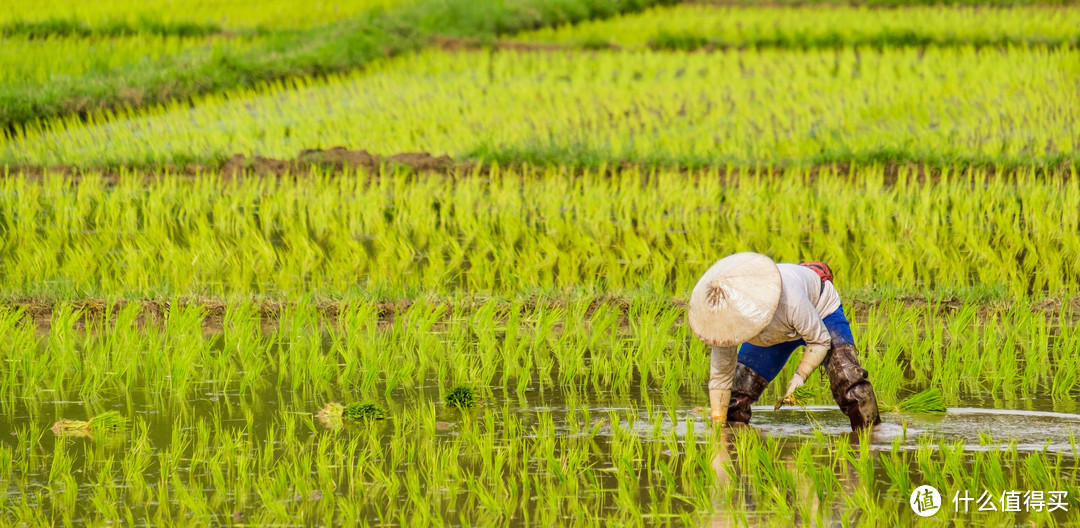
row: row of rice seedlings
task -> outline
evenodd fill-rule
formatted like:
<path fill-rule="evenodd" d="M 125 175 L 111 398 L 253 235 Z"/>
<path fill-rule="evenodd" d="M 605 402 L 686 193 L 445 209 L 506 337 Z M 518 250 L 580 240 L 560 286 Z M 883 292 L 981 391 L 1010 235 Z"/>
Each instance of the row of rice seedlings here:
<path fill-rule="evenodd" d="M 921 436 L 915 450 L 899 450 L 899 440 L 883 451 L 871 448 L 870 437 L 827 436 L 819 432 L 808 438 L 763 437 L 751 427 L 716 435 L 703 421 L 688 420 L 679 428 L 660 410 L 642 412 L 633 406 L 597 411 L 585 400 L 570 395 L 564 400 L 565 417 L 556 421 L 551 408 L 526 411 L 506 405 L 483 407 L 476 416 L 464 415 L 445 432 L 434 427 L 433 402 L 420 393 L 387 424 L 315 432 L 302 413 L 288 411 L 259 418 L 259 425 L 225 426 L 219 416 L 184 416 L 157 432 L 141 417 L 124 445 L 108 445 L 58 437 L 51 449 L 39 449 L 34 435 L 19 435 L 14 446 L 0 442 L 0 475 L 18 492 L 4 497 L 10 522 L 148 523 L 193 526 L 215 523 L 332 525 L 366 523 L 489 525 L 511 522 L 561 524 L 704 522 L 768 524 L 770 518 L 828 524 L 856 516 L 867 523 L 896 525 L 911 515 L 903 505 L 912 486 L 929 482 L 945 492 L 987 490 L 996 496 L 1010 489 L 1069 491 L 1068 511 L 1031 512 L 1026 518 L 1038 523 L 1076 522 L 1080 453 L 1018 452 L 1015 442 L 1002 446 L 985 436 L 986 450 Z M 42 489 L 51 507 L 43 509 L 33 489 Z M 993 519 L 1025 520 L 1019 515 L 998 512 Z"/>
<path fill-rule="evenodd" d="M 93 27 L 120 22 L 134 24 L 146 19 L 166 23 L 210 23 L 233 29 L 262 27 L 267 28 L 302 28 L 325 25 L 331 20 L 353 17 L 378 9 L 390 8 L 406 4 L 409 0 L 349 0 L 345 2 L 300 4 L 286 0 L 254 1 L 209 1 L 187 0 L 178 2 L 173 0 L 106 0 L 90 4 L 68 0 L 48 0 L 41 2 L 25 0 L 10 0 L 0 15 L 0 24 L 47 22 L 57 20 L 70 20 Z"/>
<path fill-rule="evenodd" d="M 470 313 L 448 313 L 446 304 L 420 300 L 389 320 L 382 319 L 373 303 L 345 307 L 332 320 L 321 316 L 313 303 L 299 303 L 282 315 L 271 332 L 265 334 L 251 304 L 227 308 L 224 335 L 206 334 L 201 328 L 206 313 L 198 306 L 171 306 L 162 324 L 137 325 L 138 306 L 132 305 L 90 322 L 89 330 L 83 330 L 83 315 L 64 303 L 56 307 L 47 336 L 38 338 L 35 326 L 21 310 L 0 309 L 0 329 L 7 338 L 0 350 L 0 359 L 8 367 L 0 381 L 0 407 L 11 411 L 19 401 L 40 413 L 42 400 L 91 400 L 113 394 L 140 394 L 168 407 L 183 407 L 183 401 L 202 394 L 253 402 L 275 393 L 299 394 L 315 400 L 362 401 L 418 390 L 434 379 L 448 407 L 468 408 L 490 397 L 477 387 L 494 387 L 519 398 L 535 390 L 581 395 L 598 392 L 620 399 L 649 391 L 697 398 L 708 374 L 708 349 L 687 328 L 684 309 L 653 301 L 635 300 L 625 307 L 582 298 L 556 307 L 542 303 L 530 306 L 488 300 Z M 890 410 L 917 391 L 934 388 L 945 405 L 992 400 L 995 407 L 1075 410 L 1080 341 L 1075 322 L 1078 315 L 1066 305 L 1057 313 L 1039 312 L 1020 302 L 999 311 L 964 304 L 954 314 L 887 301 L 866 311 L 849 310 L 862 363 L 870 373 L 881 405 Z M 799 396 L 803 403 L 831 403 L 826 377 L 813 375 Z M 770 386 L 762 401 L 776 401 L 784 385 Z"/>
<path fill-rule="evenodd" d="M 623 51 L 583 55 L 570 52 L 423 52 L 375 65 L 363 72 L 334 76 L 324 81 L 297 79 L 202 98 L 194 104 L 174 102 L 148 109 L 97 117 L 95 124 L 67 118 L 32 124 L 10 136 L 0 150 L 0 162 L 13 165 L 142 166 L 220 162 L 236 153 L 288 158 L 315 146 L 344 145 L 383 154 L 425 150 L 461 158 L 534 163 L 598 164 L 605 161 L 688 166 L 804 165 L 827 162 L 915 161 L 944 165 L 959 163 L 1056 165 L 1076 161 L 1070 109 L 1077 107 L 1075 49 L 1010 49 L 992 52 L 963 45 L 955 48 L 886 50 L 869 54 L 854 49 L 800 52 L 768 50 L 705 55 Z"/>
<path fill-rule="evenodd" d="M 63 37 L 50 38 L 0 37 L 0 92 L 21 90 L 48 85 L 54 87 L 86 74 L 141 67 L 145 68 L 150 63 L 166 60 L 185 61 L 202 57 L 207 60 L 250 47 L 257 39 L 242 37 L 223 39 L 196 37 L 138 35 L 111 39 Z"/>
<path fill-rule="evenodd" d="M 1080 184 L 1076 178 L 1047 180 L 1028 170 L 1007 179 L 983 170 L 944 173 L 933 185 L 919 181 L 912 172 L 902 171 L 893 183 L 882 166 L 865 166 L 840 174 L 795 171 L 780 177 L 739 177 L 737 186 L 706 171 L 690 175 L 667 170 L 602 172 L 574 176 L 557 169 L 497 172 L 489 176 L 463 175 L 448 186 L 441 178 L 420 178 L 389 172 L 371 180 L 316 175 L 296 181 L 250 178 L 225 182 L 212 174 L 191 179 L 167 176 L 145 184 L 133 175 L 113 185 L 90 176 L 77 185 L 62 177 L 0 179 L 0 272 L 4 277 L 0 296 L 47 298 L 168 298 L 172 296 L 320 296 L 395 299 L 427 292 L 447 297 L 461 292 L 510 295 L 639 292 L 685 297 L 704 269 L 722 255 L 745 250 L 764 252 L 778 261 L 824 260 L 837 272 L 836 283 L 843 295 L 861 289 L 875 297 L 920 293 L 944 297 L 1064 297 L 1076 292 L 1080 279 L 1080 238 L 1071 235 L 1080 229 Z"/>
<path fill-rule="evenodd" d="M 514 39 L 530 42 L 553 42 L 600 48 L 610 46 L 689 49 L 710 45 L 725 47 L 773 46 L 798 48 L 837 47 L 852 45 L 901 46 L 905 45 L 1010 44 L 1062 45 L 1076 43 L 1080 23 L 1080 10 L 1070 6 L 1035 6 L 1000 9 L 965 6 L 913 6 L 902 9 L 869 9 L 865 7 L 837 6 L 826 9 L 811 5 L 795 6 L 786 9 L 712 6 L 705 4 L 681 4 L 673 6 L 659 7 L 610 19 L 541 29 L 517 35 Z"/>

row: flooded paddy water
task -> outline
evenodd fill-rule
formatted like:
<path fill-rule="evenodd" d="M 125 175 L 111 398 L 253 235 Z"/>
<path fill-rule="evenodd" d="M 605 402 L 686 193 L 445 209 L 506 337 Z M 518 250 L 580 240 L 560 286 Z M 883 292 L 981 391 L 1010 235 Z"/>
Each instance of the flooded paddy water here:
<path fill-rule="evenodd" d="M 1079 522 L 1075 500 L 1080 469 L 1080 415 L 1050 411 L 953 407 L 944 415 L 883 413 L 884 423 L 864 438 L 849 432 L 846 418 L 832 405 L 815 405 L 773 411 L 771 406 L 755 406 L 752 425 L 713 430 L 706 419 L 704 391 L 686 390 L 673 395 L 635 385 L 621 394 L 551 388 L 535 382 L 519 394 L 496 387 L 480 387 L 481 405 L 463 411 L 443 405 L 439 379 L 428 379 L 420 388 L 392 390 L 374 400 L 389 411 L 386 420 L 332 427 L 313 418 L 327 396 L 275 387 L 271 372 L 261 390 L 242 393 L 220 381 L 199 383 L 194 398 L 169 397 L 145 385 L 84 400 L 42 398 L 31 405 L 19 400 L 0 424 L 0 466 L 4 483 L 2 504 L 18 525 L 204 525 L 269 526 L 351 525 L 394 526 L 420 522 L 460 525 L 593 524 L 598 523 L 715 526 L 814 524 L 842 525 L 911 522 L 906 493 L 924 483 L 939 484 L 946 502 L 940 518 L 1006 525 Z M 974 493 L 1047 488 L 1068 491 L 1067 512 L 952 512 L 948 499 L 960 489 Z M 57 417 L 82 419 L 105 410 L 118 410 L 131 421 L 125 432 L 87 438 L 54 436 L 48 429 Z"/>
<path fill-rule="evenodd" d="M 1053 326 L 1047 317 L 1017 308 L 987 316 L 1001 321 L 1022 318 L 1027 333 L 1011 330 L 1012 347 L 971 347 L 960 335 L 997 343 L 1005 323 L 961 325 L 949 314 L 924 319 L 916 307 L 882 306 L 907 324 L 886 323 L 874 310 L 852 310 L 861 352 L 877 389 L 885 423 L 864 437 L 851 433 L 819 374 L 807 381 L 806 405 L 772 411 L 780 389 L 771 385 L 755 409 L 752 425 L 714 429 L 706 418 L 706 349 L 689 335 L 678 308 L 644 303 L 620 306 L 582 301 L 557 307 L 486 304 L 457 313 L 439 304 L 414 303 L 391 317 L 363 302 L 326 316 L 311 305 L 292 305 L 268 326 L 252 305 L 230 305 L 210 330 L 201 307 L 170 306 L 158 320 L 139 320 L 139 306 L 123 307 L 92 321 L 62 306 L 52 312 L 49 326 L 39 328 L 16 311 L 0 312 L 0 329 L 7 338 L 0 353 L 9 368 L 0 384 L 0 502 L 9 525 L 327 526 L 440 524 L 453 526 L 618 525 L 740 526 L 745 525 L 896 525 L 916 519 L 908 499 L 924 483 L 941 491 L 939 519 L 1001 525 L 1080 524 L 1080 418 L 1068 372 L 1075 359 L 1076 328 Z M 50 430 L 57 419 L 84 420 L 114 411 L 128 421 L 120 432 L 58 437 Z M 315 414 L 329 402 L 370 402 L 386 411 L 386 419 L 336 424 L 320 420 Z M 928 387 L 940 388 L 949 410 L 944 416 L 891 411 L 904 396 Z M 1064 503 L 1004 511 L 1004 496 L 1013 492 L 1064 492 Z M 475 388 L 479 404 L 463 411 L 443 403 L 448 390 L 462 383 Z M 961 493 L 996 497 L 998 511 L 956 508 L 951 500 Z M 909 346 L 916 331 L 928 336 L 919 347 Z"/>

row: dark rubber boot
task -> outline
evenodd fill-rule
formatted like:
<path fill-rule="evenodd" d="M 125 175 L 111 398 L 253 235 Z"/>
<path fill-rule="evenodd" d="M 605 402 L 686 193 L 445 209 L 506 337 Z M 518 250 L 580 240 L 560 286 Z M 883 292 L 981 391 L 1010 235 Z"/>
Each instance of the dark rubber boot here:
<path fill-rule="evenodd" d="M 867 377 L 867 371 L 861 367 L 857 359 L 855 346 L 851 344 L 841 344 L 833 347 L 827 355 L 823 362 L 824 369 L 829 378 L 832 395 L 844 414 L 849 417 L 852 429 L 854 431 L 880 424 L 880 420 L 876 397 L 872 386 Z"/>
<path fill-rule="evenodd" d="M 728 411 L 728 422 L 748 423 L 752 413 L 751 407 L 758 399 L 769 383 L 766 379 L 750 368 L 742 364 L 737 364 Z"/>

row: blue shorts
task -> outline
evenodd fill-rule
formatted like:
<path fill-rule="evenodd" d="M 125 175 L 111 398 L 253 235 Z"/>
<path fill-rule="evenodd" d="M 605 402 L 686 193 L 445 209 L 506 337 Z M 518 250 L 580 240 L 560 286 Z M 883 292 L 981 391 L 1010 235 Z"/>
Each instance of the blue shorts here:
<path fill-rule="evenodd" d="M 770 382 L 776 377 L 785 365 L 791 354 L 799 347 L 805 345 L 803 338 L 766 347 L 758 346 L 748 343 L 744 343 L 740 346 L 738 356 L 738 363 L 749 367 Z M 849 322 L 846 318 L 842 306 L 822 319 L 830 334 L 833 345 L 840 344 L 854 344 Z"/>

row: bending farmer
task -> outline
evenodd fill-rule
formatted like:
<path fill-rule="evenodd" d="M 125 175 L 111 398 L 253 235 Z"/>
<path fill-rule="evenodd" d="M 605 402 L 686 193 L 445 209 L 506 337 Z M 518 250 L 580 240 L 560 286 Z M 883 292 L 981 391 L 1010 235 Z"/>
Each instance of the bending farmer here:
<path fill-rule="evenodd" d="M 780 371 L 796 348 L 805 344 L 806 350 L 788 386 L 785 399 L 789 398 L 821 364 L 829 378 L 832 395 L 842 411 L 849 417 L 853 430 L 880 424 L 875 393 L 858 361 L 849 323 L 843 312 L 839 295 L 833 285 L 831 270 L 824 263 L 776 264 L 766 256 L 754 253 L 738 253 L 719 260 L 702 277 L 693 290 L 688 309 L 688 319 L 692 332 L 712 347 L 709 393 L 712 421 L 722 424 L 727 421 L 747 423 L 751 416 L 751 406 Z"/>

